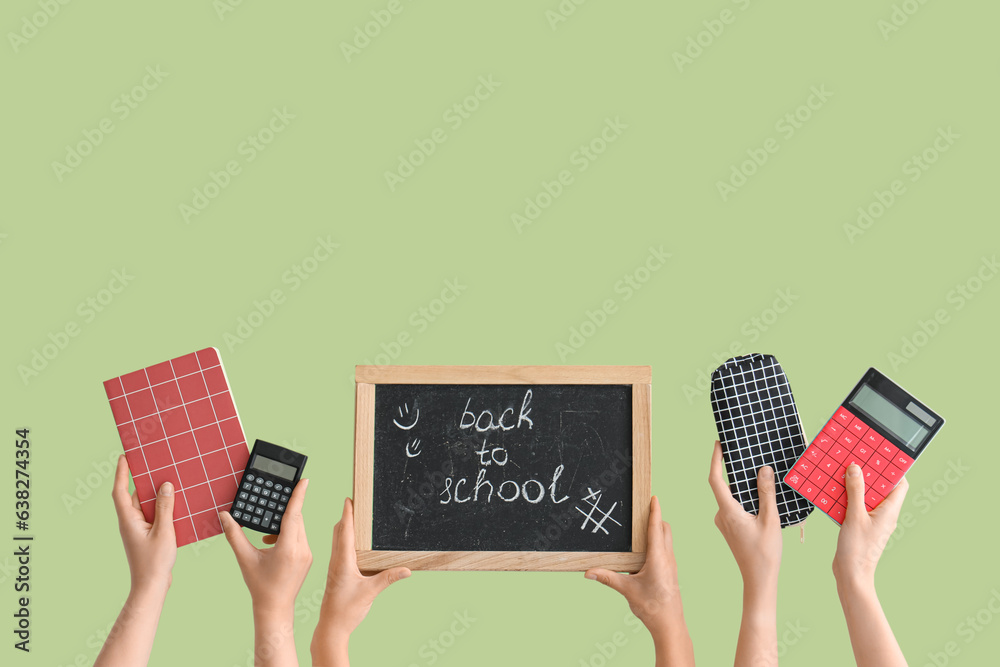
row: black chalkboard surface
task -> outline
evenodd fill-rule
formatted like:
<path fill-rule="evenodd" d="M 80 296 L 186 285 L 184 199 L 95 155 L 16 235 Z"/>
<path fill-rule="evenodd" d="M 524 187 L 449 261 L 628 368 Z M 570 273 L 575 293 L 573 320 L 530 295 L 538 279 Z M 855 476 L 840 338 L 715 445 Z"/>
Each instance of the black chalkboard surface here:
<path fill-rule="evenodd" d="M 632 540 L 632 389 L 626 385 L 430 385 L 377 385 L 375 395 L 372 549 L 419 551 L 558 551 L 615 552 L 630 551 Z"/>
<path fill-rule="evenodd" d="M 358 567 L 366 574 L 398 566 L 427 570 L 583 571 L 594 566 L 636 573 L 644 564 L 650 499 L 651 368 L 647 366 L 357 366 L 355 371 L 354 534 Z"/>

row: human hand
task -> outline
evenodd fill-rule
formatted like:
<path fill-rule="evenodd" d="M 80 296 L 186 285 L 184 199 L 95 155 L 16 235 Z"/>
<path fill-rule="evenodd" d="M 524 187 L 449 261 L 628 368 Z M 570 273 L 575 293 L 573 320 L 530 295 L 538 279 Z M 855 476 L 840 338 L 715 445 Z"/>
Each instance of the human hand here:
<path fill-rule="evenodd" d="M 232 548 L 251 596 L 255 611 L 292 612 L 295 599 L 304 581 L 312 562 L 312 555 L 307 541 L 302 514 L 302 509 L 309 480 L 304 478 L 294 487 L 282 521 L 279 536 L 265 535 L 264 542 L 275 545 L 269 548 L 259 549 L 252 545 L 239 525 L 228 512 L 219 512 L 227 540 Z"/>
<path fill-rule="evenodd" d="M 662 521 L 661 510 L 658 500 L 654 495 L 651 499 L 647 533 L 647 548 L 645 564 L 636 575 L 626 575 L 601 568 L 588 569 L 584 574 L 587 579 L 596 580 L 622 594 L 626 599 L 633 614 L 640 619 L 655 638 L 661 635 L 679 619 L 683 625 L 683 614 L 679 588 L 676 562 L 672 546 L 672 533 L 669 524 Z"/>
<path fill-rule="evenodd" d="M 320 647 L 346 641 L 349 636 L 368 614 L 377 595 L 394 583 L 411 575 L 411 571 L 405 567 L 397 567 L 369 576 L 363 575 L 358 568 L 355 546 L 353 501 L 347 497 L 344 504 L 342 519 L 335 525 L 333 533 L 333 545 L 319 621 L 313 639 L 313 653 L 315 661 Z"/>
<path fill-rule="evenodd" d="M 848 467 L 845 482 L 848 504 L 838 539 L 837 548 L 833 563 L 833 570 L 838 581 L 864 584 L 874 586 L 875 569 L 889 539 L 896 527 L 899 514 L 909 486 L 905 476 L 874 511 L 868 512 L 865 503 L 865 485 L 861 469 L 856 463 Z"/>
<path fill-rule="evenodd" d="M 166 590 L 172 582 L 172 568 L 176 560 L 177 547 L 173 523 L 174 489 L 167 481 L 159 489 L 155 503 L 154 521 L 151 525 L 145 519 L 136 494 L 128 494 L 129 469 L 124 454 L 118 460 L 112 492 L 112 496 L 119 522 L 119 528 L 130 571 L 132 590 L 157 589 Z"/>
<path fill-rule="evenodd" d="M 742 574 L 745 587 L 760 585 L 776 588 L 782 553 L 782 539 L 780 521 L 776 505 L 775 480 L 773 470 L 767 466 L 761 468 L 758 472 L 759 513 L 755 516 L 747 512 L 734 497 L 723 477 L 723 457 L 720 443 L 716 440 L 710 469 L 709 482 L 716 498 L 719 509 L 715 517 L 715 524 L 723 535 L 735 558 Z"/>

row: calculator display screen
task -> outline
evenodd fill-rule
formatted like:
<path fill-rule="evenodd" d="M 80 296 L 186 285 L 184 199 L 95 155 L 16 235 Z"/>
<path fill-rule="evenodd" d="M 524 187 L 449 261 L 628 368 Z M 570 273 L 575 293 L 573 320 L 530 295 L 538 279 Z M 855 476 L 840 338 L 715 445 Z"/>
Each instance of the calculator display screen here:
<path fill-rule="evenodd" d="M 910 450 L 915 451 L 919 448 L 929 433 L 928 429 L 868 385 L 864 383 L 849 401 L 851 405 L 861 410 L 878 424 L 905 444 Z"/>
<path fill-rule="evenodd" d="M 297 469 L 290 465 L 285 464 L 275 460 L 267 458 L 258 454 L 255 455 L 250 467 L 278 476 L 284 479 L 293 480 Z"/>

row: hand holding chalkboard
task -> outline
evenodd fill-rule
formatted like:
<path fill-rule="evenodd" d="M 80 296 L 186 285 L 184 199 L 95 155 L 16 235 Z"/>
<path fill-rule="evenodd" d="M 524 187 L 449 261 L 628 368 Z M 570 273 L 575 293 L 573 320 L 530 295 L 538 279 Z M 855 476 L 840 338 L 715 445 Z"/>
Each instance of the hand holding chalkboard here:
<path fill-rule="evenodd" d="M 428 569 L 586 569 L 600 553 L 611 566 L 634 571 L 641 567 L 649 489 L 649 367 L 358 367 L 355 488 L 359 561 L 363 570 L 401 564 Z"/>

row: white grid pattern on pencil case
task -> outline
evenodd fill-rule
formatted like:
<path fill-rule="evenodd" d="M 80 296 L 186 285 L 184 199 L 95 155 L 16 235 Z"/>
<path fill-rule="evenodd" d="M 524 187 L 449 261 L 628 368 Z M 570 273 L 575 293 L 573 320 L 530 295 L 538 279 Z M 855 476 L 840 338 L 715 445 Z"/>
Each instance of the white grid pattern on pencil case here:
<path fill-rule="evenodd" d="M 154 384 L 150 383 L 149 385 L 126 393 L 122 384 L 123 397 L 140 392 L 146 389 L 150 389 L 161 385 L 197 374 L 202 374 L 206 371 L 221 365 L 221 363 L 213 366 L 180 376 L 175 376 L 165 381 Z M 144 368 L 143 370 L 147 378 L 147 382 L 149 382 L 148 369 Z M 172 370 L 173 373 L 172 361 L 169 361 Z M 121 376 L 117 379 L 121 380 Z"/>

